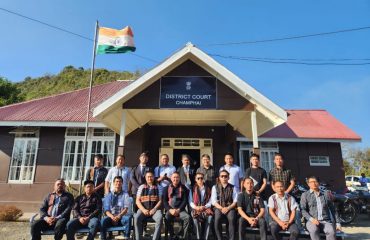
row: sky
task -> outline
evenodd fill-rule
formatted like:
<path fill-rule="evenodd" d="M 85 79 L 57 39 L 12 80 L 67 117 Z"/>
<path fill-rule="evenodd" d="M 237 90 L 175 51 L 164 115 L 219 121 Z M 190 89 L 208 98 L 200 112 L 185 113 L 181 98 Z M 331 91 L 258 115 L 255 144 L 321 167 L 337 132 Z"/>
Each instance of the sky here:
<path fill-rule="evenodd" d="M 208 54 L 227 56 L 282 59 L 297 59 L 301 62 L 316 62 L 311 59 L 327 60 L 322 62 L 338 63 L 337 59 L 369 59 L 360 61 L 346 60 L 339 63 L 370 62 L 370 29 L 314 37 L 259 43 L 215 45 L 221 43 L 244 42 L 336 31 L 370 26 L 370 1 L 366 0 L 347 1 L 335 0 L 321 1 L 317 0 L 303 1 L 249 1 L 226 1 L 190 0 L 184 1 L 162 0 L 109 1 L 85 0 L 42 0 L 1 0 L 0 5 L 0 27 L 1 31 L 0 75 L 13 82 L 21 81 L 28 76 L 39 77 L 48 74 L 56 74 L 68 65 L 87 68 L 91 67 L 93 42 L 46 26 L 2 10 L 8 10 L 84 36 L 93 39 L 96 19 L 104 27 L 120 29 L 128 25 L 132 27 L 137 50 L 135 54 L 99 55 L 96 60 L 96 67 L 122 71 L 149 70 L 184 46 L 187 42 L 191 42 Z M 213 56 L 216 60 L 278 105 L 285 109 L 325 109 L 362 137 L 362 142 L 353 147 L 370 147 L 370 65 L 345 66 L 341 65 L 310 65 L 267 63 L 219 57 Z"/>

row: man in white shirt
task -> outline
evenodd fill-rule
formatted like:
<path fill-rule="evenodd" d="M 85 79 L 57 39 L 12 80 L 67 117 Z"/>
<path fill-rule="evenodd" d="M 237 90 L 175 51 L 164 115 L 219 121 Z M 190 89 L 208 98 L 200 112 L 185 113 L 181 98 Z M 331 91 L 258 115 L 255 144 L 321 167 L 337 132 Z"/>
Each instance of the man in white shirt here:
<path fill-rule="evenodd" d="M 269 213 L 272 219 L 270 222 L 271 233 L 274 240 L 279 240 L 283 238 L 279 235 L 279 231 L 283 230 L 290 232 L 290 240 L 294 240 L 298 238 L 299 232 L 298 226 L 295 223 L 295 216 L 298 205 L 293 197 L 285 192 L 284 182 L 278 180 L 273 183 L 274 185 L 274 189 L 276 193 L 269 197 L 268 203 Z"/>
<path fill-rule="evenodd" d="M 122 185 L 122 190 L 124 193 L 128 193 L 128 186 L 130 179 L 130 177 L 131 169 L 125 166 L 124 167 L 125 157 L 122 155 L 118 155 L 116 159 L 116 166 L 112 168 L 108 171 L 107 177 L 105 179 L 105 195 L 114 190 L 114 186 L 113 181 L 116 176 L 120 176 L 123 180 Z"/>
<path fill-rule="evenodd" d="M 155 177 L 157 181 L 163 188 L 168 186 L 171 182 L 170 178 L 173 173 L 176 172 L 176 168 L 174 166 L 170 165 L 169 164 L 169 158 L 167 154 L 162 154 L 160 157 L 160 159 L 161 165 L 157 166 L 154 171 Z"/>
<path fill-rule="evenodd" d="M 222 170 L 226 170 L 229 174 L 229 180 L 228 182 L 233 185 L 237 190 L 237 192 L 240 192 L 240 185 L 241 181 L 244 177 L 244 174 L 241 168 L 238 166 L 234 164 L 234 161 L 232 153 L 226 153 L 224 158 L 225 162 L 225 165 L 220 168 L 220 173 Z"/>
<path fill-rule="evenodd" d="M 222 219 L 227 219 L 229 228 L 229 233 L 228 240 L 235 240 L 236 211 L 235 208 L 237 204 L 237 190 L 232 184 L 228 183 L 229 177 L 229 173 L 225 170 L 221 170 L 219 176 L 220 183 L 219 183 L 212 187 L 211 202 L 214 207 L 215 215 L 215 219 L 214 224 L 216 235 L 216 239 L 222 239 L 221 222 Z"/>
<path fill-rule="evenodd" d="M 211 189 L 205 184 L 204 173 L 197 173 L 195 177 L 196 182 L 193 187 L 189 194 L 189 203 L 192 210 L 191 214 L 193 219 L 196 235 L 197 239 L 208 240 L 209 230 L 212 219 L 213 214 L 211 202 Z"/>

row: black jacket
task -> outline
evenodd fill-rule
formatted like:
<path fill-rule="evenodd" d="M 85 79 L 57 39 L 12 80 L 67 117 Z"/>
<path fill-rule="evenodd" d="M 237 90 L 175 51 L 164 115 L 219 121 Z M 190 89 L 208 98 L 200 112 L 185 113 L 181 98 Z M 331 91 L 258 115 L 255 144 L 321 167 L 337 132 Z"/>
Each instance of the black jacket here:
<path fill-rule="evenodd" d="M 74 201 L 73 195 L 68 192 L 64 192 L 60 197 L 60 201 L 58 207 L 57 214 L 55 214 L 61 218 L 63 218 L 69 220 Z M 55 197 L 56 193 L 49 193 L 45 198 L 40 209 L 41 218 L 48 217 L 52 216 L 48 213 L 48 211 L 51 206 L 50 204 L 55 204 L 54 203 L 55 201 Z M 54 201 L 51 203 L 51 202 L 50 198 L 54 198 Z"/>
<path fill-rule="evenodd" d="M 151 167 L 147 166 L 144 167 L 143 175 L 141 172 L 141 167 L 142 166 L 138 165 L 134 167 L 133 166 L 130 177 L 131 187 L 131 193 L 135 195 L 136 195 L 139 186 L 145 183 L 145 173 L 149 171 L 153 171 Z"/>

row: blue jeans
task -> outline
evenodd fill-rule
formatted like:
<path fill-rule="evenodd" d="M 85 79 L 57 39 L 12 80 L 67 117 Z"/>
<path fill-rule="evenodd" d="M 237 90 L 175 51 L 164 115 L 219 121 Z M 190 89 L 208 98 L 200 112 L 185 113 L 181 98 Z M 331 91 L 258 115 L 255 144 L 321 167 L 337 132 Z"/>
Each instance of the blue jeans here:
<path fill-rule="evenodd" d="M 117 225 L 113 225 L 113 222 L 111 218 L 109 217 L 104 217 L 101 221 L 101 228 L 100 232 L 101 236 L 101 240 L 106 240 L 106 232 L 107 228 L 114 226 L 123 226 L 123 232 L 124 230 L 123 236 L 125 237 L 129 237 L 131 228 L 132 215 L 124 215 L 118 223 Z"/>
<path fill-rule="evenodd" d="M 93 240 L 97 232 L 100 225 L 99 219 L 96 217 L 94 217 L 90 219 L 87 225 L 83 225 L 80 223 L 78 218 L 71 220 L 67 223 L 67 230 L 66 232 L 67 240 L 73 240 L 75 239 L 74 236 L 77 230 L 88 227 L 89 229 L 89 233 L 87 239 L 88 240 Z"/>

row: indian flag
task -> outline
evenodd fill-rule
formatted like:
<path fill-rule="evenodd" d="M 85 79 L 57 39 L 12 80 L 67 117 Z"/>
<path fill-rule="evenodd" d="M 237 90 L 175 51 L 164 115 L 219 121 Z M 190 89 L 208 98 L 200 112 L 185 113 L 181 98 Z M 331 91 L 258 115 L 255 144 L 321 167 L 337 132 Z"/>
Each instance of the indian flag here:
<path fill-rule="evenodd" d="M 130 27 L 128 26 L 121 30 L 111 29 L 112 28 L 99 27 L 97 54 L 121 53 L 124 53 L 130 51 L 134 52 L 136 49 L 133 39 L 133 33 Z"/>

